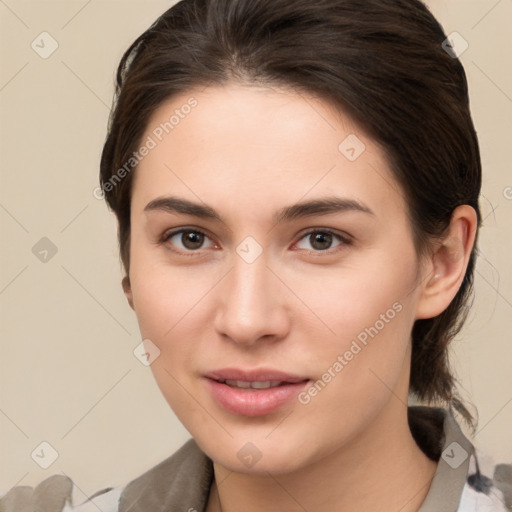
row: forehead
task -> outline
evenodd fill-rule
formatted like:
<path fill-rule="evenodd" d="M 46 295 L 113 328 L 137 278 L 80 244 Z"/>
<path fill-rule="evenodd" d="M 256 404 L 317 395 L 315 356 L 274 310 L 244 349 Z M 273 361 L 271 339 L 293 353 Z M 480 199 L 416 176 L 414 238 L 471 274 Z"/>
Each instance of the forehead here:
<path fill-rule="evenodd" d="M 234 213 L 236 203 L 247 211 L 255 209 L 259 212 L 307 198 L 330 194 L 343 195 L 372 204 L 372 210 L 383 213 L 395 209 L 405 209 L 401 191 L 391 172 L 383 149 L 360 129 L 352 119 L 322 99 L 288 90 L 230 84 L 226 86 L 191 90 L 173 97 L 160 106 L 150 118 L 142 142 L 152 147 L 138 165 L 135 175 L 132 207 L 139 210 L 156 197 L 173 194 L 230 208 Z"/>

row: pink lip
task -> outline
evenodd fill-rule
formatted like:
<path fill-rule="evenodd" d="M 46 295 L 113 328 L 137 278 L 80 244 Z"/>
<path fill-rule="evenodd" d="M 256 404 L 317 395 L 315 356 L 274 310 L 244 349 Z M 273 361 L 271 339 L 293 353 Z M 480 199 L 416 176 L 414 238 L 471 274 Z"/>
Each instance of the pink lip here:
<path fill-rule="evenodd" d="M 297 396 L 309 380 L 308 378 L 289 374 L 279 371 L 270 369 L 246 370 L 228 368 L 210 372 L 205 375 L 206 382 L 213 397 L 222 408 L 234 414 L 254 417 L 269 414 L 274 412 Z M 276 387 L 261 389 L 231 387 L 221 381 L 230 380 L 253 382 L 279 381 L 284 383 Z"/>

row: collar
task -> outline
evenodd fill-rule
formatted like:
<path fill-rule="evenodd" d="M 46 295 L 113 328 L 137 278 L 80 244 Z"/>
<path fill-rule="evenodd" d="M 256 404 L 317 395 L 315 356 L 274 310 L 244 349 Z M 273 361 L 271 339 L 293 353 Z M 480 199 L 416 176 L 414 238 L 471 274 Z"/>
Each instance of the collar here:
<path fill-rule="evenodd" d="M 471 456 L 474 455 L 474 447 L 464 435 L 460 427 L 450 412 L 444 409 L 417 406 L 409 408 L 409 418 L 413 415 L 424 420 L 436 415 L 442 417 L 442 431 L 437 444 L 438 448 L 434 453 L 435 459 L 439 462 L 427 495 L 418 512 L 454 512 L 458 510 L 462 494 L 467 478 Z M 423 444 L 415 437 L 417 443 L 427 455 L 431 455 Z M 410 419 L 411 430 L 414 434 L 413 423 Z"/>

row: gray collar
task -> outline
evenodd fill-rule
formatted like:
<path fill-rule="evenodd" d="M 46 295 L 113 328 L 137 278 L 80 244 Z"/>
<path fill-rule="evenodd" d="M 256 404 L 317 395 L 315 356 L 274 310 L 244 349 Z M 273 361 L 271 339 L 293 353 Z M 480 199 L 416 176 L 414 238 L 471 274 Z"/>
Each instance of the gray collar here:
<path fill-rule="evenodd" d="M 438 409 L 444 413 L 444 421 L 443 425 L 444 437 L 442 444 L 442 449 L 437 468 L 428 493 L 418 512 L 457 512 L 459 504 L 468 473 L 470 459 L 474 452 L 474 447 L 464 435 L 451 413 L 442 409 Z"/>

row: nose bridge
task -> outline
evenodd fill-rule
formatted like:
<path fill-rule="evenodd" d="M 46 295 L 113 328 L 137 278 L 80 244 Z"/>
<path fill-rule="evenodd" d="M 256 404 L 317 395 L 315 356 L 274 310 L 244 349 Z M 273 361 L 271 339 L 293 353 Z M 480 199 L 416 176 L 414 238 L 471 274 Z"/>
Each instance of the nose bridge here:
<path fill-rule="evenodd" d="M 268 262 L 264 253 L 252 261 L 238 254 L 234 254 L 233 267 L 224 281 L 221 291 L 221 297 L 216 319 L 216 327 L 219 333 L 229 336 L 232 340 L 241 343 L 252 343 L 264 336 L 278 337 L 283 335 L 287 326 L 286 314 L 283 302 L 284 298 L 279 282 L 267 267 Z"/>
<path fill-rule="evenodd" d="M 261 256 L 252 262 L 248 262 L 241 258 L 235 259 L 234 268 L 232 273 L 233 289 L 236 293 L 239 305 L 244 309 L 250 308 L 250 311 L 256 312 L 260 309 L 266 309 L 266 305 L 269 301 L 269 283 L 266 257 Z"/>

